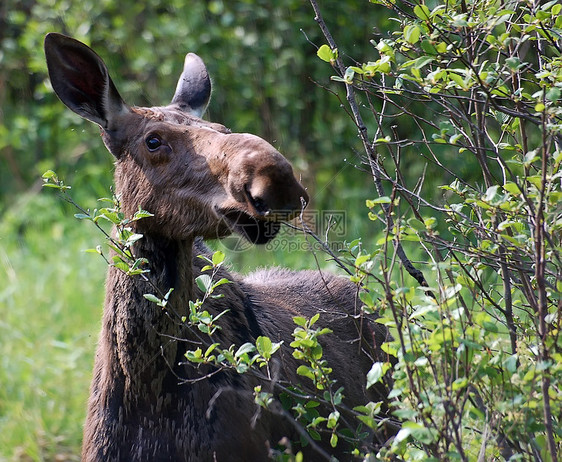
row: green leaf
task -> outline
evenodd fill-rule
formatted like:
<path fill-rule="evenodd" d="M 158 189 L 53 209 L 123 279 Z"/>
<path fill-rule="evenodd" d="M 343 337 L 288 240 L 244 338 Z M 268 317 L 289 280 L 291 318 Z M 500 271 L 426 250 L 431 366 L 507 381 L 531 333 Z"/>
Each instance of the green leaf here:
<path fill-rule="evenodd" d="M 492 203 L 497 194 L 499 186 L 497 185 L 493 185 L 488 188 L 486 192 L 482 198 L 485 202 Z"/>
<path fill-rule="evenodd" d="M 368 255 L 360 255 L 356 258 L 355 262 L 355 266 L 358 267 L 359 267 L 366 262 L 370 260 L 371 256 L 367 254 Z"/>
<path fill-rule="evenodd" d="M 404 37 L 407 42 L 411 44 L 414 44 L 418 42 L 421 34 L 421 30 L 420 27 L 415 24 L 408 24 L 404 29 Z"/>
<path fill-rule="evenodd" d="M 392 412 L 392 414 L 401 420 L 403 420 L 412 419 L 416 417 L 417 413 L 416 411 L 412 409 L 405 408 L 403 409 L 397 409 Z"/>
<path fill-rule="evenodd" d="M 53 179 L 57 177 L 56 173 L 52 170 L 48 170 L 43 173 L 42 178 L 48 180 Z"/>
<path fill-rule="evenodd" d="M 212 285 L 212 288 L 213 290 L 218 287 L 222 285 L 231 283 L 231 281 L 225 278 L 222 278 L 216 282 Z"/>
<path fill-rule="evenodd" d="M 377 295 L 372 292 L 363 291 L 359 292 L 359 299 L 368 307 L 372 309 L 375 305 L 377 300 Z"/>
<path fill-rule="evenodd" d="M 249 353 L 255 351 L 255 347 L 252 343 L 248 342 L 239 347 L 239 348 L 235 354 L 236 359 L 244 354 Z"/>
<path fill-rule="evenodd" d="M 217 251 L 213 254 L 212 258 L 212 262 L 214 266 L 218 266 L 222 264 L 224 262 L 226 255 L 221 251 Z"/>
<path fill-rule="evenodd" d="M 129 271 L 129 266 L 123 261 L 121 260 L 114 262 L 112 266 L 122 271 L 127 272 Z"/>
<path fill-rule="evenodd" d="M 393 47 L 392 49 L 391 43 L 393 43 L 388 40 L 384 39 L 379 42 L 375 45 L 377 49 L 381 55 L 387 55 L 393 57 L 395 53 Z"/>
<path fill-rule="evenodd" d="M 101 214 L 95 217 L 94 221 L 96 221 L 96 222 L 100 219 L 104 219 L 116 225 L 121 223 L 122 217 L 116 212 L 111 211 L 107 209 L 101 209 L 104 210 Z"/>
<path fill-rule="evenodd" d="M 381 197 L 371 200 L 366 200 L 366 206 L 371 209 L 375 207 L 376 205 L 383 204 L 391 203 L 391 198 L 387 196 L 381 196 Z"/>
<path fill-rule="evenodd" d="M 318 336 L 328 334 L 334 332 L 331 329 L 326 327 L 327 328 L 324 328 L 320 329 L 317 333 Z"/>
<path fill-rule="evenodd" d="M 212 280 L 210 276 L 208 275 L 199 275 L 195 280 L 195 281 L 197 285 L 200 290 L 206 293 L 211 286 L 212 284 Z"/>
<path fill-rule="evenodd" d="M 306 325 L 307 320 L 303 317 L 298 316 L 293 318 L 293 322 L 297 325 L 303 327 Z"/>
<path fill-rule="evenodd" d="M 435 58 L 431 56 L 422 56 L 412 61 L 412 67 L 415 69 L 420 69 L 424 67 L 434 61 Z"/>
<path fill-rule="evenodd" d="M 144 210 L 142 210 L 139 206 L 139 210 L 135 213 L 133 217 L 133 221 L 135 221 L 139 220 L 143 218 L 146 218 L 154 216 L 153 214 Z"/>
<path fill-rule="evenodd" d="M 393 444 L 397 444 L 411 436 L 418 441 L 424 444 L 431 444 L 434 440 L 434 436 L 430 429 L 425 428 L 424 426 L 416 422 L 410 421 L 403 423 L 401 429 L 395 437 L 395 440 Z"/>
<path fill-rule="evenodd" d="M 467 85 L 461 75 L 460 75 L 455 72 L 448 72 L 448 77 L 457 84 L 459 88 L 463 89 L 467 89 Z"/>
<path fill-rule="evenodd" d="M 214 343 L 210 345 L 205 352 L 204 356 L 207 358 L 211 355 L 211 354 L 219 345 L 219 343 Z"/>
<path fill-rule="evenodd" d="M 133 233 L 127 238 L 126 243 L 129 246 L 133 244 L 135 242 L 143 238 L 143 234 L 135 233 Z"/>
<path fill-rule="evenodd" d="M 429 20 L 430 18 L 430 13 L 429 8 L 425 5 L 416 5 L 413 10 L 414 14 L 420 19 L 425 20 Z"/>
<path fill-rule="evenodd" d="M 527 177 L 527 181 L 528 181 L 532 184 L 539 190 L 542 188 L 542 177 L 539 175 L 532 175 Z"/>
<path fill-rule="evenodd" d="M 457 391 L 463 389 L 467 387 L 469 382 L 467 377 L 463 377 L 455 380 L 452 385 L 452 391 Z"/>
<path fill-rule="evenodd" d="M 159 305 L 161 304 L 161 300 L 156 296 L 152 294 L 143 294 L 143 297 L 149 301 L 155 303 Z"/>
<path fill-rule="evenodd" d="M 428 55 L 434 56 L 438 54 L 438 53 L 433 41 L 431 40 L 426 39 L 421 42 L 421 47 L 424 52 Z"/>
<path fill-rule="evenodd" d="M 417 219 L 413 218 L 412 218 L 408 220 L 408 225 L 414 229 L 416 231 L 421 232 L 426 230 L 426 227 L 424 223 Z"/>
<path fill-rule="evenodd" d="M 390 73 L 391 69 L 391 62 L 393 58 L 390 56 L 385 56 L 378 60 L 377 61 L 377 70 L 382 73 L 386 74 Z M 391 93 L 389 90 L 387 93 Z"/>
<path fill-rule="evenodd" d="M 346 83 L 351 84 L 353 83 L 354 75 L 355 77 L 355 72 L 353 68 L 352 67 L 348 67 L 346 70 L 343 78 Z"/>
<path fill-rule="evenodd" d="M 521 194 L 521 190 L 519 188 L 516 183 L 511 182 L 507 182 L 504 186 L 503 184 L 504 191 L 505 190 L 514 196 L 519 196 L 517 195 Z"/>
<path fill-rule="evenodd" d="M 297 374 L 308 378 L 314 381 L 315 380 L 315 376 L 312 370 L 309 366 L 304 365 L 300 365 L 297 369 Z"/>
<path fill-rule="evenodd" d="M 507 58 L 505 61 L 509 68 L 513 71 L 517 71 L 517 70 L 521 64 L 521 62 L 519 58 L 517 57 L 509 57 L 511 58 Z"/>
<path fill-rule="evenodd" d="M 428 304 L 426 305 L 416 306 L 416 308 L 409 317 L 408 319 L 411 320 L 422 317 L 427 314 L 430 313 L 438 313 L 438 308 L 436 304 Z"/>
<path fill-rule="evenodd" d="M 146 265 L 148 264 L 148 260 L 145 258 L 137 258 L 131 267 L 131 269 L 135 270 L 139 268 L 144 265 Z M 96 250 L 97 252 L 101 254 L 100 251 L 99 252 L 97 248 Z M 172 290 L 174 289 L 170 289 L 170 291 Z"/>
<path fill-rule="evenodd" d="M 192 362 L 199 363 L 203 362 L 202 353 L 202 352 L 201 348 L 197 348 L 195 351 L 189 350 L 185 353 L 185 355 L 186 359 Z"/>
<path fill-rule="evenodd" d="M 259 336 L 256 340 L 256 347 L 259 354 L 267 358 L 270 357 L 272 350 L 273 344 L 271 340 L 267 337 L 263 336 Z"/>
<path fill-rule="evenodd" d="M 337 410 L 332 412 L 331 412 L 329 416 L 326 424 L 327 428 L 332 429 L 336 427 L 341 414 Z"/>
<path fill-rule="evenodd" d="M 310 321 L 309 325 L 311 326 L 317 322 L 321 314 L 317 313 L 310 319 Z"/>
<path fill-rule="evenodd" d="M 469 27 L 469 23 L 466 18 L 467 18 L 467 14 L 461 14 L 453 16 L 453 20 L 451 24 L 456 28 L 465 27 Z"/>
<path fill-rule="evenodd" d="M 452 144 L 456 144 L 458 140 L 462 138 L 464 136 L 461 134 L 456 134 L 452 136 L 451 136 L 449 140 L 449 143 Z"/>
<path fill-rule="evenodd" d="M 552 87 L 545 95 L 546 99 L 555 103 L 559 100 L 561 95 L 561 91 L 560 88 L 556 87 Z"/>
<path fill-rule="evenodd" d="M 317 52 L 317 56 L 321 59 L 326 62 L 331 63 L 337 58 L 338 54 L 338 53 L 337 49 L 332 50 L 328 45 L 325 44 L 321 46 L 320 47 Z"/>
<path fill-rule="evenodd" d="M 510 374 L 514 374 L 516 372 L 517 368 L 517 362 L 518 358 L 516 354 L 508 356 L 503 362 L 503 365 Z"/>
<path fill-rule="evenodd" d="M 369 388 L 376 383 L 379 382 L 390 367 L 390 363 L 384 362 L 386 363 L 380 362 L 374 362 L 370 370 L 367 374 L 367 383 L 366 387 Z"/>

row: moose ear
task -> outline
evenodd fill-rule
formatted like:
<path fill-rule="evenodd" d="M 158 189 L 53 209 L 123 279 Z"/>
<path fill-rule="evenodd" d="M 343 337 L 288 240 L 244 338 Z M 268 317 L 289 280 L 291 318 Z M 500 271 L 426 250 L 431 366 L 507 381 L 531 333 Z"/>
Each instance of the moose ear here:
<path fill-rule="evenodd" d="M 174 96 L 172 100 L 172 104 L 178 104 L 181 110 L 198 117 L 202 116 L 209 102 L 211 93 L 211 82 L 205 65 L 200 57 L 193 53 L 188 53 L 185 58 L 183 71 L 178 82 Z"/>
<path fill-rule="evenodd" d="M 46 35 L 44 45 L 49 75 L 54 91 L 65 105 L 79 115 L 97 124 L 105 130 L 112 130 L 117 128 L 119 115 L 129 112 L 129 108 L 123 101 L 109 75 L 107 68 L 102 60 L 94 51 L 84 44 L 74 39 L 58 33 L 50 33 Z"/>

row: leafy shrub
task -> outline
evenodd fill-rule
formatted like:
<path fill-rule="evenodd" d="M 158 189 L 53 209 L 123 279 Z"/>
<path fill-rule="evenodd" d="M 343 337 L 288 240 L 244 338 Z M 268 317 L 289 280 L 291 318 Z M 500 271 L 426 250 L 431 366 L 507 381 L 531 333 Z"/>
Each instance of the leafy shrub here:
<path fill-rule="evenodd" d="M 560 3 L 453 1 L 442 2 L 374 1 L 378 8 L 390 8 L 396 20 L 396 30 L 376 36 L 371 60 L 347 65 L 323 20 L 315 0 L 311 0 L 328 43 L 319 48 L 318 57 L 332 64 L 337 74 L 331 79 L 344 85 L 352 117 L 364 145 L 364 163 L 369 166 L 379 197 L 367 202 L 370 219 L 383 225 L 387 234 L 363 260 L 360 272 L 371 294 L 363 299 L 369 311 L 380 310 L 380 322 L 395 329 L 395 340 L 385 347 L 399 358 L 394 370 L 394 414 L 404 420 L 400 431 L 379 456 L 395 454 L 406 460 L 558 460 L 562 439 L 562 342 L 560 335 L 562 276 L 561 244 L 562 80 L 562 19 Z M 416 183 L 411 183 L 410 160 L 422 156 L 436 175 L 428 179 L 422 170 Z M 414 254 L 425 267 L 425 277 L 412 265 L 406 253 Z M 441 199 L 432 192 L 437 179 L 441 180 Z"/>

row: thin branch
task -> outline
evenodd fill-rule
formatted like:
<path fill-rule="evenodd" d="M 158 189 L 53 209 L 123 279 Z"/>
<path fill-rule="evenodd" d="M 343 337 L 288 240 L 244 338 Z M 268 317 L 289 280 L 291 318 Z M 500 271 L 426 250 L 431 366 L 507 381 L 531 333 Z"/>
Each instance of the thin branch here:
<path fill-rule="evenodd" d="M 363 121 L 355 96 L 353 85 L 346 83 L 346 98 L 357 126 L 361 140 L 368 157 L 372 173 L 374 183 L 379 196 L 384 196 L 385 194 L 381 179 L 380 169 L 378 165 L 377 157 L 371 146 L 368 135 L 366 126 Z M 400 242 L 395 240 L 396 253 L 406 270 L 421 286 L 425 287 L 429 286 L 422 272 L 414 267 L 414 266 L 407 256 Z M 326 24 L 322 17 L 318 4 L 316 0 L 309 0 L 315 14 L 315 20 L 319 26 L 331 49 L 338 49 L 337 45 Z M 388 204 L 381 204 L 387 216 L 388 229 L 393 229 L 393 221 Z M 343 75 L 345 72 L 345 66 L 340 55 L 338 54 L 335 64 L 338 71 Z"/>

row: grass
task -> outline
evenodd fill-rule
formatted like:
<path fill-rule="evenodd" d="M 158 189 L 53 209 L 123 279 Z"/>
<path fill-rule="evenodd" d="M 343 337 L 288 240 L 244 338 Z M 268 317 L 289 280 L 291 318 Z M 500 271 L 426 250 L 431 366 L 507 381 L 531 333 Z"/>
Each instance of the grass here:
<path fill-rule="evenodd" d="M 66 461 L 79 460 L 80 443 L 94 352 L 100 321 L 103 297 L 104 262 L 82 251 L 100 241 L 93 230 L 76 222 L 55 199 L 42 193 L 13 206 L 3 217 L 0 234 L 0 384 L 0 460 Z"/>

